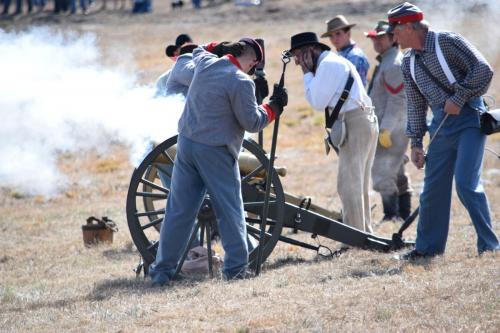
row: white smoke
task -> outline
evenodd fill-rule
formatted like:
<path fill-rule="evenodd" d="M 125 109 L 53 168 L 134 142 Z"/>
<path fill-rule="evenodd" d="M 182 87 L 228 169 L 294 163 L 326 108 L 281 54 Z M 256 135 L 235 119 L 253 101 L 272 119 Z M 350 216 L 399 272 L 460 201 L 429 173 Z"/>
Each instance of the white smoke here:
<path fill-rule="evenodd" d="M 424 18 L 430 23 L 433 30 L 440 31 L 450 31 L 457 32 L 463 35 L 476 46 L 481 53 L 492 63 L 494 63 L 499 54 L 500 48 L 500 27 L 496 22 L 500 16 L 500 0 L 427 0 L 425 1 L 420 1 L 416 4 L 424 13 Z"/>
<path fill-rule="evenodd" d="M 153 98 L 154 88 L 136 84 L 134 75 L 110 68 L 104 68 L 99 64 L 101 57 L 93 35 L 62 34 L 46 29 L 37 28 L 24 33 L 8 33 L 0 31 L 0 187 L 9 187 L 26 194 L 53 196 L 65 187 L 65 179 L 57 167 L 58 155 L 63 152 L 80 153 L 93 148 L 102 152 L 113 140 L 131 145 L 134 164 L 143 153 L 148 140 L 163 140 L 176 133 L 177 122 L 184 104 L 182 97 Z"/>

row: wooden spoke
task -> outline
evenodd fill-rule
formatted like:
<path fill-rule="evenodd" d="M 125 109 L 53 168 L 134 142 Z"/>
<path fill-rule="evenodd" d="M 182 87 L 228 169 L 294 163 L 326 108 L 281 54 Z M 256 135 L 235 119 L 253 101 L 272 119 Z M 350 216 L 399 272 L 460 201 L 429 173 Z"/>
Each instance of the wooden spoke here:
<path fill-rule="evenodd" d="M 163 221 L 163 217 L 159 218 L 146 224 L 141 226 L 141 229 L 144 230 L 151 227 L 161 223 Z"/>
<path fill-rule="evenodd" d="M 174 160 L 171 157 L 166 150 L 164 152 L 163 150 L 161 154 L 165 157 L 173 164 L 174 164 Z"/>
<path fill-rule="evenodd" d="M 140 213 L 139 213 L 134 214 L 138 217 L 146 216 L 150 216 L 159 214 L 163 214 L 165 213 L 165 209 L 164 208 L 162 209 L 152 211 L 148 211 Z"/>
<path fill-rule="evenodd" d="M 166 194 L 159 193 L 145 192 L 140 191 L 135 193 L 137 194 L 135 195 L 139 196 L 151 198 L 162 199 L 167 199 L 168 195 Z"/>
<path fill-rule="evenodd" d="M 171 178 L 172 176 L 171 171 L 162 166 L 162 164 L 160 163 L 154 163 L 154 166 L 160 171 L 165 174 L 169 177 Z"/>
<path fill-rule="evenodd" d="M 153 188 L 158 190 L 167 194 L 171 191 L 170 190 L 162 186 L 152 182 L 146 179 L 142 178 L 140 179 L 141 183 L 142 183 Z"/>
<path fill-rule="evenodd" d="M 264 167 L 261 163 L 261 165 L 248 174 L 243 178 L 242 177 L 242 182 L 246 182 L 250 179 L 252 178 L 263 170 L 264 170 Z"/>

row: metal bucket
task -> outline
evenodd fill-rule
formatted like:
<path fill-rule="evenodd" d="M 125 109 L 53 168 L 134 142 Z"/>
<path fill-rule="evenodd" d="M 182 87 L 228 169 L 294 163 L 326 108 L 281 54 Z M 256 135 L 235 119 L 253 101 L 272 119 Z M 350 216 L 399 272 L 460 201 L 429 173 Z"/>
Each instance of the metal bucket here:
<path fill-rule="evenodd" d="M 111 244 L 113 241 L 113 233 L 118 230 L 114 222 L 106 217 L 104 217 L 100 220 L 92 216 L 87 219 L 87 224 L 82 225 L 83 239 L 84 244 L 87 248 L 100 243 L 106 243 Z"/>

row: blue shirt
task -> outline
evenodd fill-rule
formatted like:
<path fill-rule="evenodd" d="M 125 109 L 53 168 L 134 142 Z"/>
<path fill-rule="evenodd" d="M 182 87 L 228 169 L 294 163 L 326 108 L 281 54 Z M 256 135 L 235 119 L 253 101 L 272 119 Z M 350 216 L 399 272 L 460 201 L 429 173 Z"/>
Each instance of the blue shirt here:
<path fill-rule="evenodd" d="M 354 65 L 362 80 L 363 86 L 366 86 L 367 76 L 368 71 L 370 66 L 367 58 L 363 51 L 358 47 L 357 47 L 356 43 L 352 43 L 343 48 L 336 53 L 341 56 L 347 59 Z"/>

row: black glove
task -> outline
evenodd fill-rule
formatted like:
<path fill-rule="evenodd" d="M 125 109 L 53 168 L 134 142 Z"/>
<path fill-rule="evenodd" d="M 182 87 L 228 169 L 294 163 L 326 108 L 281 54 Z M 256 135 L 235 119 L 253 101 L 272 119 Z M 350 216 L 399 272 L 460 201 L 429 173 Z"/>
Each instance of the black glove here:
<path fill-rule="evenodd" d="M 259 75 L 254 79 L 255 87 L 256 97 L 260 98 L 261 101 L 269 95 L 269 90 L 268 83 L 264 76 Z"/>
<path fill-rule="evenodd" d="M 278 85 L 279 84 L 274 84 L 273 94 L 270 98 L 269 103 L 269 105 L 278 117 L 283 111 L 284 106 L 286 106 L 288 102 L 288 98 L 287 89 Z"/>
<path fill-rule="evenodd" d="M 245 44 L 241 42 L 237 42 L 233 43 L 229 42 L 222 42 L 218 44 L 213 48 L 212 53 L 218 56 L 219 57 L 221 57 L 227 54 L 230 54 L 236 57 L 240 56 L 242 52 L 243 48 Z"/>

